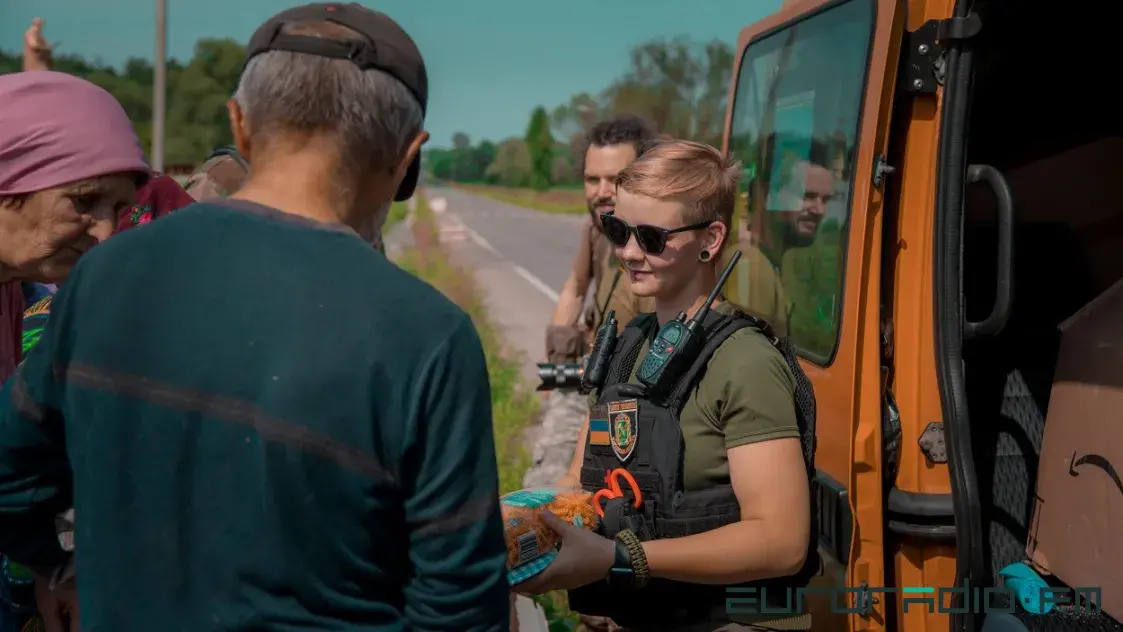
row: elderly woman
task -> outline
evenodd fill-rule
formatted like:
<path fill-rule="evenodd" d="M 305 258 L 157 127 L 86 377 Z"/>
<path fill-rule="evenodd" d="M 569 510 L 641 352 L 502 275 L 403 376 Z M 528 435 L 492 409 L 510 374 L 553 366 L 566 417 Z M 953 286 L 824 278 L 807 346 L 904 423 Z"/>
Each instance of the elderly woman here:
<path fill-rule="evenodd" d="M 24 309 L 23 282 L 58 283 L 65 279 L 80 256 L 112 234 L 120 216 L 132 206 L 139 186 L 145 184 L 150 174 L 138 140 L 122 108 L 111 95 L 91 83 L 66 74 L 38 71 L 0 76 L 0 174 L 0 332 L 0 378 L 7 379 L 21 358 L 21 325 Z M 7 580 L 19 580 L 20 570 L 6 559 L 0 564 Z M 20 583 L 9 581 L 6 585 L 9 592 Z"/>
<path fill-rule="evenodd" d="M 138 190 L 135 205 L 118 212 L 117 233 L 166 215 L 176 209 L 190 204 L 193 200 L 173 178 L 160 174 L 155 174 Z M 23 71 L 51 70 L 53 47 L 43 34 L 44 21 L 36 17 L 24 35 L 23 46 Z M 41 304 L 39 309 L 34 310 L 35 314 L 46 315 L 49 302 L 42 303 L 43 299 L 52 296 L 57 289 L 57 284 L 47 284 L 24 280 L 22 288 L 26 306 Z M 23 343 L 24 353 L 28 348 L 27 329 L 25 326 Z"/>
<path fill-rule="evenodd" d="M 132 206 L 139 186 L 146 183 L 150 175 L 140 144 L 123 109 L 109 93 L 87 81 L 61 73 L 39 71 L 0 76 L 0 173 L 0 280 L 3 284 L 2 321 L 0 335 L 0 378 L 6 379 L 19 361 L 20 324 L 24 308 L 20 280 L 54 283 L 64 280 L 81 255 L 113 233 L 120 213 Z"/>

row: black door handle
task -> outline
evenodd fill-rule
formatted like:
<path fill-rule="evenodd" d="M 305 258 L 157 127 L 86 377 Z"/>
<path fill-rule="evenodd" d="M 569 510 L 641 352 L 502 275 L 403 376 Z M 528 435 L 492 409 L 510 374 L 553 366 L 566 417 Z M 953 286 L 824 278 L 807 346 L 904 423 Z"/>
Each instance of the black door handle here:
<path fill-rule="evenodd" d="M 965 340 L 996 336 L 1009 320 L 1012 307 L 1013 295 L 1013 265 L 1014 207 L 1011 189 L 999 170 L 989 165 L 969 165 L 967 171 L 967 180 L 968 184 L 984 181 L 990 186 L 997 199 L 997 212 L 998 246 L 995 301 L 990 314 L 983 321 L 968 321 L 964 315 L 962 338 Z"/>

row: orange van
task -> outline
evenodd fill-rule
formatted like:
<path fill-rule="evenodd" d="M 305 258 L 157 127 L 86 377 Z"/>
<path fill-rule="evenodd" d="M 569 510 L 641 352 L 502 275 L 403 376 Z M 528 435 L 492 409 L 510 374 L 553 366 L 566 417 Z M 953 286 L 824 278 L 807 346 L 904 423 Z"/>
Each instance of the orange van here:
<path fill-rule="evenodd" d="M 729 100 L 723 148 L 742 162 L 744 178 L 734 231 L 745 255 L 727 289 L 733 299 L 786 328 L 816 389 L 818 404 L 817 493 L 825 566 L 820 582 L 856 589 L 849 615 L 816 610 L 815 630 L 929 632 L 1123 630 L 1107 616 L 1087 617 L 1062 608 L 1038 617 L 1019 608 L 1004 616 L 977 605 L 904 608 L 900 595 L 879 593 L 877 587 L 999 586 L 998 569 L 1024 559 L 1040 447 L 1057 348 L 1057 325 L 1123 276 L 1123 196 L 1113 183 L 1123 183 L 1123 110 L 1110 95 L 1116 71 L 1115 24 L 1086 4 L 1000 0 L 801 0 L 742 30 Z"/>

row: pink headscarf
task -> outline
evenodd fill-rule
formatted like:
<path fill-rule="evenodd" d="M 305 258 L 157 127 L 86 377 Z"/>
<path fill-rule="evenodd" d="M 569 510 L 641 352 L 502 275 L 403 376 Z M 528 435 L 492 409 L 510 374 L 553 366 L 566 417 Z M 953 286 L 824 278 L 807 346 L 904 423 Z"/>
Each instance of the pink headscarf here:
<path fill-rule="evenodd" d="M 126 114 L 116 99 L 100 87 L 69 74 L 46 71 L 29 71 L 0 76 L 0 196 L 30 193 L 89 178 L 123 172 L 138 172 L 147 176 L 151 174 L 138 139 Z"/>

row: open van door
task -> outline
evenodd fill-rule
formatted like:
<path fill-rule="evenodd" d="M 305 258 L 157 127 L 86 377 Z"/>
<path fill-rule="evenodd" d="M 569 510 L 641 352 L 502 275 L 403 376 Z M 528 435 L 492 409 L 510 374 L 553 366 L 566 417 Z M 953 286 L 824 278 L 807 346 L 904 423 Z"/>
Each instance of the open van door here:
<path fill-rule="evenodd" d="M 891 170 L 885 163 L 898 60 L 904 29 L 904 5 L 896 0 L 804 0 L 785 4 L 779 12 L 740 32 L 724 136 L 724 150 L 742 162 L 743 173 L 733 232 L 744 255 L 729 289 L 731 298 L 789 335 L 815 388 L 817 404 L 816 498 L 824 568 L 815 585 L 850 586 L 848 600 L 839 593 L 821 603 L 808 603 L 816 630 L 886 630 L 894 601 L 878 591 L 885 583 L 880 316 L 883 184 Z"/>

